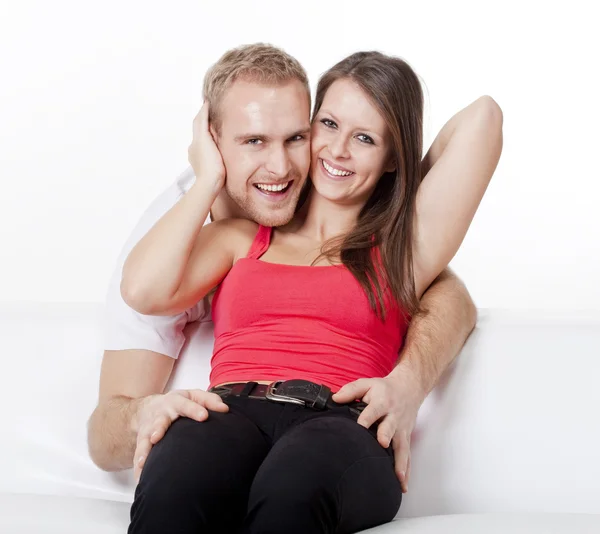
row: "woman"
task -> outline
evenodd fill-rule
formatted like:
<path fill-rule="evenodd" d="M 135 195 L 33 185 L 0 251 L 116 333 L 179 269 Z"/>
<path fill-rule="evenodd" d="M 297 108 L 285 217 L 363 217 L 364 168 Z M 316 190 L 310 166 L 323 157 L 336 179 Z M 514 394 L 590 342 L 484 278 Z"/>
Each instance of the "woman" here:
<path fill-rule="evenodd" d="M 146 469 L 159 470 L 162 443 L 186 431 L 195 435 L 194 444 L 213 442 L 213 448 L 199 459 L 206 480 L 190 479 L 191 489 L 204 516 L 223 508 L 224 494 L 231 511 L 220 526 L 233 531 L 243 521 L 243 532 L 287 531 L 308 532 L 326 531 L 353 532 L 392 520 L 401 504 L 401 489 L 393 469 L 393 451 L 380 445 L 372 428 L 367 431 L 354 423 L 365 403 L 335 404 L 330 393 L 361 377 L 385 376 L 394 367 L 410 315 L 416 311 L 420 296 L 454 256 L 463 239 L 496 166 L 501 148 L 501 111 L 489 96 L 479 99 L 446 125 L 438 160 L 423 179 L 422 146 L 423 97 L 418 77 L 404 61 L 372 52 L 353 54 L 323 75 L 318 85 L 311 136 L 311 185 L 306 200 L 290 223 L 274 230 L 246 220 L 228 220 L 206 226 L 199 233 L 185 264 L 173 269 L 176 290 L 167 298 L 153 299 L 151 291 L 142 291 L 144 298 L 134 297 L 127 284 L 143 275 L 144 264 L 153 260 L 143 249 L 148 241 L 173 238 L 154 228 L 132 252 L 125 265 L 122 292 L 128 304 L 142 313 L 175 314 L 216 290 L 212 303 L 215 337 L 210 389 L 220 394 L 231 408 L 228 414 L 213 413 L 207 423 L 178 420 L 149 457 L 138 490 L 150 484 L 161 485 L 156 477 L 145 477 Z M 489 139 L 489 148 L 465 165 L 462 119 Z M 205 141 L 209 145 L 208 109 L 202 110 Z M 222 481 L 234 478 L 238 499 L 232 499 L 232 486 Z"/>

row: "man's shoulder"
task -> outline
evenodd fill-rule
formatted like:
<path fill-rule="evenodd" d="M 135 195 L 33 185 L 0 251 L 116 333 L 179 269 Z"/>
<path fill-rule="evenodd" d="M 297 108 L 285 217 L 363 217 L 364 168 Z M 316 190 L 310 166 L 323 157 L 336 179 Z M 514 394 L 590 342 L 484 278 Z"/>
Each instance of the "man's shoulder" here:
<path fill-rule="evenodd" d="M 157 196 L 151 204 L 147 207 L 142 216 L 142 220 L 149 217 L 161 216 L 180 200 L 183 195 L 191 188 L 195 180 L 195 176 L 192 168 L 190 166 L 184 171 L 161 193 Z"/>
<path fill-rule="evenodd" d="M 192 186 L 195 180 L 195 176 L 192 168 L 188 167 L 185 171 L 180 174 L 167 188 L 160 193 L 142 213 L 131 234 L 125 247 L 127 253 L 150 229 L 163 215 L 173 207 Z"/>
<path fill-rule="evenodd" d="M 205 319 L 208 315 L 205 301 L 201 301 L 183 313 L 170 317 L 142 315 L 131 308 L 123 301 L 120 291 L 120 283 L 124 261 L 134 246 L 149 230 L 189 189 L 193 185 L 195 178 L 191 166 L 178 176 L 144 211 L 122 248 L 111 277 L 106 297 L 105 315 L 105 350 L 125 350 L 133 348 L 141 348 L 176 358 L 185 340 L 183 329 L 187 323 Z"/>

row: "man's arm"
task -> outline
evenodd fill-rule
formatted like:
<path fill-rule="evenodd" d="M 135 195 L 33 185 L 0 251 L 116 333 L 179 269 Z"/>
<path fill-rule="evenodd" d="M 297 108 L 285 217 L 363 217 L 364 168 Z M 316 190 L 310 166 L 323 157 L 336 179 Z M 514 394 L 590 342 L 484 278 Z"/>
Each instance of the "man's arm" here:
<path fill-rule="evenodd" d="M 104 352 L 101 371 L 99 398 L 98 405 L 90 417 L 88 425 L 88 443 L 90 455 L 95 464 L 104 470 L 111 471 L 129 468 L 133 465 L 133 459 L 138 434 L 140 405 L 145 397 L 162 393 L 173 369 L 174 359 L 152 351 L 131 349 L 118 351 L 108 350 Z"/>
<path fill-rule="evenodd" d="M 396 367 L 391 375 L 408 373 L 414 377 L 420 386 L 421 394 L 423 400 L 437 383 L 442 375 L 459 353 L 476 324 L 477 310 L 465 285 L 448 267 L 434 281 L 421 298 L 419 311 L 412 319 L 407 332 L 405 343 Z"/>
<path fill-rule="evenodd" d="M 405 493 L 408 489 L 408 482 L 410 474 L 410 441 L 419 409 L 427 395 L 460 351 L 475 325 L 477 316 L 476 308 L 465 286 L 450 270 L 446 269 L 436 279 L 422 296 L 420 311 L 413 317 L 408 329 L 404 346 L 396 366 L 386 378 L 363 378 L 345 385 L 333 397 L 334 402 L 345 403 L 359 398 L 368 404 L 356 421 L 367 428 L 379 421 L 377 436 L 379 443 L 386 448 L 392 445 L 394 450 L 396 472 Z"/>
<path fill-rule="evenodd" d="M 89 420 L 88 429 L 88 445 L 91 458 L 101 469 L 113 471 L 134 467 L 138 476 L 153 445 L 159 441 L 174 420 L 182 416 L 203 422 L 208 416 L 208 409 L 225 412 L 229 409 L 218 395 L 201 390 L 183 390 L 162 394 L 173 369 L 174 359 L 168 356 L 147 350 L 105 351 L 101 371 L 99 401 Z"/>
<path fill-rule="evenodd" d="M 125 304 L 120 293 L 121 273 L 126 256 L 140 239 L 189 189 L 194 180 L 194 172 L 189 168 L 146 209 L 124 245 L 116 264 L 108 287 L 105 311 L 105 325 L 104 354 L 101 371 L 98 404 L 88 421 L 88 445 L 91 458 L 101 469 L 113 471 L 132 467 L 136 458 L 136 476 L 152 446 L 162 437 L 175 417 L 183 415 L 201 420 L 207 416 L 205 407 L 222 411 L 228 410 L 218 396 L 195 390 L 162 394 L 185 339 L 183 329 L 188 322 L 198 320 L 205 312 L 202 301 L 185 312 L 172 317 L 152 317 L 140 314 Z"/>

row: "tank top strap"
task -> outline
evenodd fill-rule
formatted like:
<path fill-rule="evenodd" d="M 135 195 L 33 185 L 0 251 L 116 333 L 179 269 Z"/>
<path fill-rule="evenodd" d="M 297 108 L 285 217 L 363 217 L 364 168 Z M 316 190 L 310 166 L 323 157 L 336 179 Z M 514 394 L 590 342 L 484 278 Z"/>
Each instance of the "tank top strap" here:
<path fill-rule="evenodd" d="M 261 257 L 267 250 L 270 244 L 271 237 L 272 233 L 272 227 L 265 226 L 259 225 L 257 233 L 246 257 L 250 259 L 257 259 Z"/>

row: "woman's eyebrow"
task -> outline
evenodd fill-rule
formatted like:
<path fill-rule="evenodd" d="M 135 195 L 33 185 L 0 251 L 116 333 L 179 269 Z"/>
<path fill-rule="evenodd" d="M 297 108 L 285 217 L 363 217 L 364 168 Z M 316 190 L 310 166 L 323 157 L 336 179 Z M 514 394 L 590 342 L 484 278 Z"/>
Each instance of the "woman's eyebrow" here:
<path fill-rule="evenodd" d="M 360 126 L 353 129 L 358 130 L 364 131 L 364 132 L 379 138 L 379 139 L 383 139 L 383 138 L 382 134 L 378 133 L 370 128 L 364 127 L 360 127 Z M 326 109 L 322 108 L 319 112 L 319 114 L 322 112 L 330 116 L 334 122 L 338 123 L 340 122 L 333 113 Z"/>

